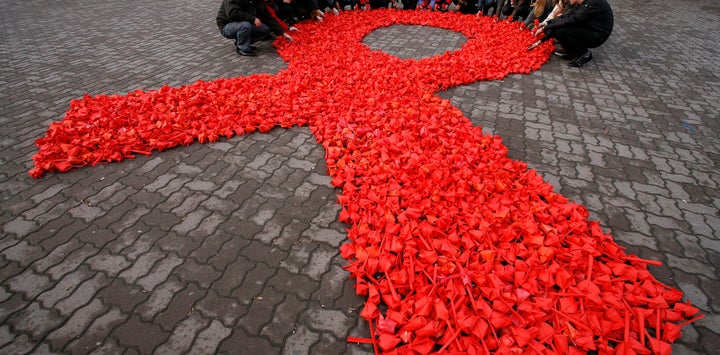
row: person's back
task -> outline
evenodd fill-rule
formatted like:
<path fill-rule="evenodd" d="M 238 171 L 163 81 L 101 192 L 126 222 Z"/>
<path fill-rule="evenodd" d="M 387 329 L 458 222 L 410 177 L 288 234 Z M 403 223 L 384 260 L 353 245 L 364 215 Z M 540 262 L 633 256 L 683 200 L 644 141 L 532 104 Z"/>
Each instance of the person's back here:
<path fill-rule="evenodd" d="M 572 0 L 570 8 L 567 13 L 562 15 L 559 21 L 559 25 L 566 24 L 572 24 L 580 26 L 584 26 L 603 34 L 610 35 L 614 26 L 614 14 L 607 0 Z"/>
<path fill-rule="evenodd" d="M 282 35 L 289 40 L 293 39 L 285 31 L 278 21 L 270 13 L 263 0 L 223 0 L 218 11 L 216 18 L 216 23 L 222 35 L 229 39 L 234 39 L 236 52 L 241 55 L 246 56 L 256 56 L 252 43 L 259 41 L 275 39 L 273 34 L 278 35 Z"/>

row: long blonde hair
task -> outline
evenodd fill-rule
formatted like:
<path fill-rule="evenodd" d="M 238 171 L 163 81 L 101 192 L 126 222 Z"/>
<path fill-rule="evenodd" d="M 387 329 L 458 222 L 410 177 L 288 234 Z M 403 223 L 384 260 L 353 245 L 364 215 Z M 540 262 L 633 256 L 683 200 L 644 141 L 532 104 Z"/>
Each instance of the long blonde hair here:
<path fill-rule="evenodd" d="M 547 10 L 546 8 L 548 7 L 547 4 L 549 0 L 536 0 L 534 8 L 534 17 L 537 18 L 541 17 L 543 13 Z"/>

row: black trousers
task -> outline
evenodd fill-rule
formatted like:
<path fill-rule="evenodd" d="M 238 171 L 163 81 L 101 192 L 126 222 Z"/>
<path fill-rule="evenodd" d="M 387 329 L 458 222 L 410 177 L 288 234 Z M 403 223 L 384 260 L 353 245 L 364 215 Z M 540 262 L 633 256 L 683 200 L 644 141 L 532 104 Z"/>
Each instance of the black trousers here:
<path fill-rule="evenodd" d="M 529 5 L 524 5 L 519 7 L 515 15 L 516 16 L 512 18 L 512 21 L 515 21 L 521 18 L 525 19 L 528 15 L 531 9 Z M 507 2 L 503 8 L 502 8 L 501 12 L 504 16 L 508 17 L 515 11 L 515 7 L 512 6 L 510 2 Z"/>
<path fill-rule="evenodd" d="M 607 40 L 608 36 L 592 30 L 586 27 L 568 26 L 565 27 L 557 28 L 552 35 L 561 45 L 570 58 L 574 58 L 583 54 L 590 48 L 595 48 L 600 46 Z"/>

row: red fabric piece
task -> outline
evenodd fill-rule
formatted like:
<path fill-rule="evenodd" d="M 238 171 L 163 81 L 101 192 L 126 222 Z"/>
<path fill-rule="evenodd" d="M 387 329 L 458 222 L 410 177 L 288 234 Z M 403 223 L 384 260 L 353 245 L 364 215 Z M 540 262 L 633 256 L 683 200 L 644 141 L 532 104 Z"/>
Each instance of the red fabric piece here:
<path fill-rule="evenodd" d="M 678 339 L 681 326 L 696 319 L 697 309 L 681 302 L 682 293 L 655 280 L 647 270 L 648 261 L 627 254 L 605 233 L 582 206 L 569 202 L 523 163 L 509 159 L 499 137 L 486 135 L 449 102 L 434 95 L 437 91 L 479 80 L 497 80 L 514 73 L 529 73 L 545 63 L 553 49 L 549 42 L 530 52 L 525 49 L 536 40 L 527 31 L 509 22 L 452 13 L 379 10 L 364 12 L 345 12 L 318 22 L 302 23 L 291 44 L 281 38 L 274 43 L 289 67 L 276 75 L 255 75 L 150 91 L 135 91 L 123 96 L 88 96 L 72 101 L 63 121 L 52 123 L 44 137 L 37 140 L 40 150 L 33 158 L 35 166 L 29 173 L 38 178 L 46 172 L 116 161 L 195 142 L 209 142 L 257 131 L 266 132 L 276 127 L 307 125 L 326 150 L 325 158 L 333 184 L 342 189 L 340 220 L 349 224 L 348 242 L 340 248 L 359 295 L 368 296 L 361 316 L 370 322 L 371 340 L 375 349 L 397 354 L 426 353 L 440 349 L 449 353 L 584 353 L 590 350 L 621 353 L 667 352 L 668 343 Z M 469 38 L 461 49 L 421 60 L 403 60 L 368 48 L 360 42 L 370 31 L 393 24 L 428 25 L 459 32 Z"/>
<path fill-rule="evenodd" d="M 280 24 L 284 31 L 289 31 L 289 26 L 283 21 L 278 17 L 273 7 L 268 4 L 265 5 L 265 6 L 272 17 Z"/>

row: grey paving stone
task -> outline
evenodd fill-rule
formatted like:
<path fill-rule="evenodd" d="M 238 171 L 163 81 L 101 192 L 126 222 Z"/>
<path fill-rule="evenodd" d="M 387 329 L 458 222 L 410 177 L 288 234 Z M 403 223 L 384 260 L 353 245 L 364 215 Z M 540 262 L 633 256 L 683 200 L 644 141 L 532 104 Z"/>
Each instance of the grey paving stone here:
<path fill-rule="evenodd" d="M 39 295 L 36 299 L 42 303 L 43 307 L 48 308 L 53 307 L 56 303 L 72 294 L 76 288 L 86 280 L 94 276 L 95 273 L 86 268 L 82 268 L 82 267 L 64 276 L 60 281 L 55 284 L 53 288 L 47 290 Z"/>
<path fill-rule="evenodd" d="M 134 349 L 141 353 L 147 354 L 151 353 L 170 336 L 156 324 L 143 322 L 137 318 L 133 317 L 126 322 L 114 329 L 113 333 L 118 343 L 118 345 Z M 142 334 L 142 336 L 137 335 Z"/>
<path fill-rule="evenodd" d="M 219 319 L 227 327 L 233 327 L 236 323 L 237 319 L 247 314 L 249 307 L 241 305 L 233 298 L 219 296 L 214 290 L 210 290 L 204 298 L 195 304 L 195 309 L 203 314 L 204 317 L 208 319 Z"/>
<path fill-rule="evenodd" d="M 280 353 L 281 349 L 278 347 L 271 344 L 269 340 L 264 337 L 256 336 L 250 336 L 241 328 L 235 328 L 231 336 L 222 342 L 218 350 L 219 354 L 235 354 L 238 349 L 245 349 L 248 353 L 255 354 L 267 354 Z"/>
<path fill-rule="evenodd" d="M 133 312 L 137 305 L 143 303 L 150 295 L 138 285 L 129 284 L 120 279 L 116 278 L 99 292 L 95 297 L 100 299 L 104 304 L 117 307 L 124 312 L 129 314 Z"/>
<path fill-rule="evenodd" d="M 303 236 L 317 242 L 324 242 L 337 247 L 342 243 L 345 239 L 344 235 L 336 229 L 332 228 L 319 228 L 315 225 L 311 225 L 309 229 L 303 232 Z"/>
<path fill-rule="evenodd" d="M 337 255 L 337 247 L 336 247 L 321 243 L 317 248 L 313 250 L 312 254 L 309 259 L 307 265 L 303 268 L 302 273 L 316 280 L 321 280 L 322 276 L 326 273 L 334 256 Z"/>
<path fill-rule="evenodd" d="M 172 180 L 177 176 L 176 174 L 168 173 L 166 174 L 156 178 L 151 184 L 145 186 L 145 190 L 152 191 L 150 192 L 155 192 L 164 187 Z M 164 194 L 162 194 L 166 196 L 168 195 Z"/>
<path fill-rule="evenodd" d="M 174 325 L 193 311 L 194 304 L 205 295 L 206 291 L 193 284 L 187 284 L 184 289 L 174 294 L 167 307 L 158 314 L 151 324 L 158 325 L 167 331 L 173 329 Z"/>
<path fill-rule="evenodd" d="M 5 322 L 9 318 L 14 315 L 19 311 L 27 307 L 29 303 L 29 301 L 24 300 L 22 295 L 18 293 L 14 293 L 11 297 L 6 299 L 0 306 L 0 321 Z"/>
<path fill-rule="evenodd" d="M 3 250 L 0 254 L 7 260 L 17 262 L 19 265 L 24 267 L 45 256 L 45 252 L 39 247 L 34 245 L 29 244 L 25 241 L 21 241 L 14 245 Z"/>
<path fill-rule="evenodd" d="M 53 266 L 46 271 L 46 273 L 56 280 L 73 271 L 90 257 L 98 253 L 98 249 L 86 244 L 70 253 L 59 263 Z"/>
<path fill-rule="evenodd" d="M 285 269 L 286 269 L 292 273 L 299 273 L 307 264 L 311 254 L 314 249 L 317 248 L 317 243 L 315 243 L 306 239 L 302 239 L 295 243 L 289 253 L 289 257 L 281 261 L 280 266 Z"/>
<path fill-rule="evenodd" d="M 299 325 L 293 333 L 287 340 L 284 345 L 282 352 L 284 354 L 290 354 L 297 355 L 309 353 L 309 350 L 314 343 L 318 341 L 320 337 L 319 334 L 313 332 L 303 325 Z"/>
<path fill-rule="evenodd" d="M 15 336 L 14 335 L 10 330 L 8 325 L 4 325 L 0 326 L 0 348 L 12 342 Z"/>
<path fill-rule="evenodd" d="M 213 282 L 221 277 L 221 272 L 217 271 L 210 265 L 199 264 L 192 259 L 187 259 L 183 260 L 173 256 L 171 262 L 163 263 L 166 265 L 157 271 L 157 276 L 147 275 L 158 281 L 165 281 L 161 279 L 166 276 L 171 272 L 185 282 L 191 282 L 199 285 L 203 288 L 208 288 Z M 170 270 L 168 266 L 172 266 L 175 270 Z M 143 285 L 143 278 L 138 283 Z M 160 262 L 162 263 L 166 260 L 162 260 Z"/>
<path fill-rule="evenodd" d="M 138 306 L 137 311 L 145 321 L 150 321 L 154 316 L 167 307 L 173 296 L 183 288 L 183 284 L 172 278 L 164 283 L 156 287 L 149 296 L 145 302 Z"/>
<path fill-rule="evenodd" d="M 203 209 L 199 209 L 188 213 L 188 214 L 183 216 L 181 223 L 174 226 L 171 230 L 182 235 L 186 234 L 192 231 L 200 225 L 204 218 L 208 216 L 211 213 Z"/>
<path fill-rule="evenodd" d="M 104 213 L 101 208 L 97 207 L 90 206 L 85 204 L 81 204 L 76 207 L 69 210 L 70 215 L 76 218 L 79 218 L 85 220 L 85 222 L 89 222 L 103 215 Z"/>
<path fill-rule="evenodd" d="M 189 352 L 200 354 L 214 352 L 222 341 L 231 334 L 232 329 L 225 327 L 219 320 L 213 320 L 210 325 L 210 326 L 203 330 L 198 334 L 192 347 Z"/>
<path fill-rule="evenodd" d="M 132 261 L 127 259 L 122 255 L 118 255 L 106 253 L 102 253 L 91 257 L 85 262 L 92 270 L 105 272 L 109 276 L 115 276 L 122 271 L 131 265 Z"/>
<path fill-rule="evenodd" d="M 25 271 L 9 279 L 4 283 L 11 292 L 22 294 L 26 299 L 33 299 L 42 292 L 52 287 L 53 283 L 51 279 L 47 275 L 37 274 L 30 269 L 26 269 Z"/>
<path fill-rule="evenodd" d="M 54 305 L 53 309 L 59 311 L 62 315 L 67 317 L 78 309 L 84 306 L 93 299 L 98 289 L 102 288 L 109 284 L 112 281 L 100 273 L 97 273 L 91 278 L 84 281 L 77 287 L 73 291 L 69 296 L 61 300 Z"/>
<path fill-rule="evenodd" d="M 177 324 L 177 325 L 166 342 L 159 346 L 155 351 L 156 354 L 166 354 L 173 353 L 177 354 L 187 352 L 192 346 L 199 332 L 208 325 L 209 321 L 205 319 L 198 313 L 194 313 Z M 205 352 L 194 352 L 197 353 L 208 353 L 207 349 Z"/>
<path fill-rule="evenodd" d="M 294 331 L 297 325 L 299 313 L 306 307 L 305 303 L 292 294 L 287 294 L 282 302 L 278 304 L 273 313 L 272 320 L 265 325 L 261 330 L 261 334 L 269 339 L 273 344 L 282 344 L 285 338 Z"/>
<path fill-rule="evenodd" d="M 308 327 L 312 329 L 331 333 L 337 338 L 343 338 L 347 329 L 353 324 L 353 319 L 347 316 L 344 312 L 337 310 L 324 309 L 315 304 L 311 304 L 309 308 L 304 312 L 301 318 Z"/>
<path fill-rule="evenodd" d="M 272 321 L 273 311 L 277 305 L 281 303 L 284 297 L 284 296 L 272 288 L 265 288 L 260 292 L 243 292 L 239 297 L 243 298 L 247 297 L 246 295 L 254 294 L 246 302 L 249 306 L 249 312 L 238 320 L 238 325 L 243 327 L 249 334 L 259 334 L 262 328 L 267 324 Z"/>
<path fill-rule="evenodd" d="M 15 337 L 12 342 L 1 348 L 0 350 L 9 354 L 21 354 L 30 353 L 35 346 L 36 346 L 36 342 L 29 338 L 27 335 L 22 334 Z"/>
<path fill-rule="evenodd" d="M 27 221 L 21 217 L 17 217 L 3 226 L 4 233 L 10 233 L 18 237 L 24 237 L 37 228 L 36 224 L 31 221 Z"/>
<path fill-rule="evenodd" d="M 667 254 L 668 265 L 679 269 L 685 272 L 690 273 L 709 276 L 713 276 L 716 270 L 713 266 L 699 261 L 694 259 L 678 257 L 673 254 Z"/>
<path fill-rule="evenodd" d="M 312 353 L 339 354 L 343 353 L 344 351 L 348 350 L 351 345 L 347 343 L 345 339 L 341 339 L 339 340 L 331 335 L 323 332 L 320 336 L 320 341 L 314 344 L 310 351 Z M 369 350 L 366 354 L 372 353 Z"/>
<path fill-rule="evenodd" d="M 39 303 L 33 302 L 28 307 L 17 313 L 7 321 L 16 333 L 21 333 L 29 334 L 32 341 L 38 341 L 42 339 L 51 331 L 58 326 L 62 324 L 65 320 L 57 311 L 43 308 Z"/>
<path fill-rule="evenodd" d="M 153 266 L 157 261 L 166 257 L 166 254 L 158 250 L 153 249 L 138 257 L 134 262 L 131 267 L 123 271 L 119 276 L 123 278 L 128 282 L 132 283 L 147 274 L 147 273 Z"/>
<path fill-rule="evenodd" d="M 99 299 L 95 299 L 87 305 L 77 310 L 67 321 L 63 326 L 48 334 L 44 341 L 50 343 L 53 349 L 63 349 L 65 345 L 79 335 L 83 334 L 89 324 L 97 317 L 103 313 L 105 313 L 107 310 Z"/>

